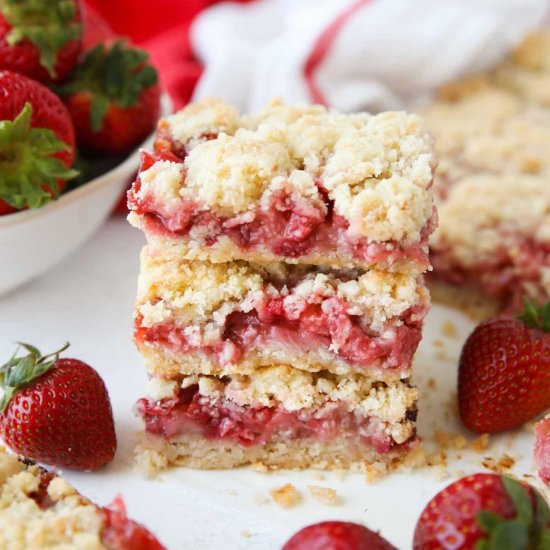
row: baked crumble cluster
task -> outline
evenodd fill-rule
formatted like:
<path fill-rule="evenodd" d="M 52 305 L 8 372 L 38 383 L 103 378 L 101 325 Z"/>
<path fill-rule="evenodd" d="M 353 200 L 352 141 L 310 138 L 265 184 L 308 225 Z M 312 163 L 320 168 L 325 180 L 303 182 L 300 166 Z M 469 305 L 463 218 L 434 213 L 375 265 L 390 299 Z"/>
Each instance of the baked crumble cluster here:
<path fill-rule="evenodd" d="M 52 472 L 47 471 L 30 461 L 19 459 L 0 446 L 0 548 L 8 550 L 24 550 L 48 548 L 55 549 L 65 549 L 74 548 L 90 550 L 132 550 L 136 548 L 152 550 L 163 550 L 164 548 L 151 533 L 142 526 L 127 518 L 124 505 L 119 498 L 109 507 L 102 508 L 94 504 L 79 493 L 61 477 Z"/>
<path fill-rule="evenodd" d="M 345 115 L 318 105 L 285 105 L 275 102 L 256 115 L 243 116 L 218 99 L 197 102 L 159 122 L 154 152 L 143 154 L 141 169 L 129 195 L 130 222 L 143 230 L 148 241 L 142 252 L 133 334 L 151 379 L 145 395 L 135 406 L 146 432 L 137 454 L 140 463 L 148 472 L 175 464 L 204 468 L 227 468 L 259 462 L 270 468 L 348 468 L 379 460 L 393 463 L 415 446 L 417 390 L 409 382 L 412 361 L 430 302 L 422 274 L 429 268 L 428 240 L 436 224 L 431 188 L 434 164 L 431 142 L 419 117 L 399 112 Z"/>
<path fill-rule="evenodd" d="M 550 33 L 542 31 L 532 34 L 502 63 L 491 72 L 443 87 L 437 100 L 422 113 L 435 140 L 435 147 L 439 163 L 434 187 L 440 222 L 431 243 L 435 278 L 459 289 L 460 301 L 469 292 L 473 299 L 485 298 L 498 309 L 517 310 L 526 296 L 544 304 L 550 297 L 550 64 Z"/>

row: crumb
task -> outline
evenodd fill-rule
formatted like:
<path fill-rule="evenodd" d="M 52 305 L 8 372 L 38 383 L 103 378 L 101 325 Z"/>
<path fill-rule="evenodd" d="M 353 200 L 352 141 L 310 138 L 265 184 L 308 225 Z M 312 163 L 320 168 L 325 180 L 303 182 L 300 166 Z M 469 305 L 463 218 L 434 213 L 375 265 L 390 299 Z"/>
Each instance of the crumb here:
<path fill-rule="evenodd" d="M 457 335 L 457 330 L 455 324 L 448 320 L 441 325 L 441 331 L 443 335 L 449 338 L 455 338 Z"/>
<path fill-rule="evenodd" d="M 436 380 L 433 378 L 429 378 L 427 382 L 427 387 L 435 390 L 437 386 Z"/>
<path fill-rule="evenodd" d="M 479 438 L 475 439 L 470 445 L 471 449 L 479 453 L 483 452 L 485 450 L 488 448 L 489 440 L 489 434 L 482 434 Z"/>
<path fill-rule="evenodd" d="M 443 348 L 445 347 L 445 343 L 443 341 L 439 339 L 436 339 L 432 341 L 432 345 L 437 348 Z"/>
<path fill-rule="evenodd" d="M 334 505 L 339 503 L 340 499 L 336 491 L 336 490 L 327 487 L 323 487 L 314 485 L 309 485 L 308 488 L 311 495 L 314 499 L 321 503 L 325 505 Z"/>
<path fill-rule="evenodd" d="M 269 468 L 265 463 L 259 461 L 251 464 L 251 468 L 257 471 L 259 471 L 265 473 L 271 470 Z"/>
<path fill-rule="evenodd" d="M 280 487 L 272 489 L 270 492 L 271 497 L 275 503 L 284 508 L 292 507 L 297 504 L 301 501 L 301 496 L 295 487 L 291 484 L 287 484 Z"/>
<path fill-rule="evenodd" d="M 372 483 L 379 480 L 387 474 L 387 467 L 385 463 L 379 462 L 372 463 L 364 463 L 364 469 L 367 483 Z"/>
<path fill-rule="evenodd" d="M 467 444 L 467 441 L 465 437 L 459 434 L 458 434 L 454 436 L 452 441 L 452 445 L 455 450 L 461 450 L 465 448 Z"/>
<path fill-rule="evenodd" d="M 441 449 L 446 449 L 450 446 L 451 437 L 450 435 L 444 432 L 437 430 L 436 430 L 433 435 L 434 439 Z"/>
<path fill-rule="evenodd" d="M 487 456 L 489 457 L 484 457 L 481 463 L 484 467 L 490 470 L 495 472 L 497 471 L 497 467 L 496 463 L 495 458 Z"/>
<path fill-rule="evenodd" d="M 450 361 L 451 359 L 451 357 L 445 351 L 441 350 L 439 350 L 434 354 L 434 358 L 439 361 Z"/>
<path fill-rule="evenodd" d="M 498 461 L 492 457 L 485 457 L 482 461 L 482 465 L 486 468 L 497 473 L 508 473 L 513 466 L 514 466 L 516 462 L 513 458 L 506 454 L 504 454 Z"/>
<path fill-rule="evenodd" d="M 427 464 L 432 467 L 435 466 L 439 466 L 446 467 L 447 465 L 447 455 L 443 451 L 439 451 L 437 452 L 432 454 L 427 457 Z"/>
<path fill-rule="evenodd" d="M 318 481 L 323 481 L 325 479 L 325 475 L 319 472 L 315 472 L 313 477 Z"/>
<path fill-rule="evenodd" d="M 502 468 L 509 469 L 513 468 L 516 462 L 513 458 L 506 454 L 503 454 L 498 463 Z"/>
<path fill-rule="evenodd" d="M 227 491 L 227 494 L 233 496 L 238 496 L 238 494 L 236 490 L 232 489 L 231 489 Z"/>
<path fill-rule="evenodd" d="M 240 533 L 241 536 L 245 538 L 249 538 L 253 535 L 247 530 L 242 530 Z"/>
<path fill-rule="evenodd" d="M 438 466 L 431 470 L 431 474 L 433 478 L 437 481 L 441 481 L 450 477 L 450 474 L 446 467 Z"/>
<path fill-rule="evenodd" d="M 425 450 L 422 446 L 418 446 L 418 447 L 409 452 L 402 462 L 403 466 L 408 467 L 413 469 L 423 467 L 427 465 L 427 454 Z"/>

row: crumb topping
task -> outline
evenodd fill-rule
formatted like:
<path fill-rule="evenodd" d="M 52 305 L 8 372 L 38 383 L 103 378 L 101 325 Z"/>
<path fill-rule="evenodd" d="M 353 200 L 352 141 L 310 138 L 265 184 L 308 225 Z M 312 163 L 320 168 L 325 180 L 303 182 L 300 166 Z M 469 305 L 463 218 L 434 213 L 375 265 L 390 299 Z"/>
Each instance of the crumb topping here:
<path fill-rule="evenodd" d="M 221 133 L 231 134 L 235 132 L 239 126 L 239 115 L 236 109 L 219 99 L 209 98 L 188 105 L 176 113 L 161 121 L 161 124 L 167 123 L 171 136 L 178 141 L 184 143 L 199 139 L 205 135 Z"/>
<path fill-rule="evenodd" d="M 433 244 L 435 250 L 446 249 L 448 254 L 463 265 L 472 266 L 489 257 L 502 246 L 506 246 L 506 234 L 511 235 L 517 240 L 522 237 L 533 236 L 541 242 L 550 242 L 550 187 L 544 179 L 531 176 L 502 176 L 481 175 L 467 177 L 458 185 L 451 187 L 447 200 L 440 206 L 440 224 L 438 232 L 434 235 Z"/>
<path fill-rule="evenodd" d="M 18 461 L 16 457 L 0 448 L 0 525 L 0 547 L 21 550 L 36 548 L 49 548 L 59 550 L 65 550 L 69 548 L 77 548 L 85 550 L 106 550 L 100 539 L 103 520 L 96 506 L 82 497 L 63 479 L 56 477 L 48 484 L 47 493 L 50 500 L 47 508 L 41 508 L 32 496 L 39 488 L 41 476 L 39 466 L 26 466 Z"/>
<path fill-rule="evenodd" d="M 233 137 L 222 133 L 217 139 L 210 140 L 194 148 L 185 160 L 187 175 L 180 192 L 183 197 L 189 199 L 199 198 L 200 202 L 228 217 L 252 208 L 256 205 L 275 177 L 288 176 L 292 170 L 293 166 L 287 150 L 276 133 L 254 132 L 240 128 Z"/>
<path fill-rule="evenodd" d="M 350 235 L 365 237 L 373 241 L 400 240 L 410 243 L 418 240 L 422 229 L 432 215 L 431 185 L 433 168 L 432 145 L 419 117 L 402 112 L 388 112 L 377 115 L 359 114 L 345 115 L 318 105 L 290 105 L 273 104 L 253 117 L 238 117 L 234 110 L 220 102 L 211 100 L 193 104 L 168 119 L 173 138 L 186 144 L 186 140 L 201 134 L 210 134 L 216 137 L 207 141 L 195 141 L 184 161 L 186 174 L 183 180 L 174 177 L 155 180 L 149 188 L 158 196 L 171 196 L 177 180 L 182 198 L 198 200 L 201 206 L 227 217 L 258 208 L 283 180 L 299 194 L 305 181 L 309 193 L 313 192 L 312 182 L 322 186 L 334 202 L 336 212 L 350 221 Z M 166 185 L 170 190 L 161 190 Z"/>
<path fill-rule="evenodd" d="M 316 409 L 321 415 L 325 407 L 331 408 L 336 403 L 344 403 L 348 411 L 365 416 L 374 416 L 389 423 L 388 430 L 397 443 L 406 441 L 413 431 L 413 423 L 406 419 L 408 411 L 415 406 L 418 396 L 418 390 L 401 381 L 387 383 L 377 382 L 357 374 L 345 375 L 335 375 L 325 372 L 311 373 L 295 369 L 289 366 L 281 365 L 257 369 L 253 376 L 241 375 L 226 376 L 222 378 L 202 375 L 192 375 L 181 379 L 182 388 L 198 384 L 200 394 L 215 400 L 226 397 L 240 406 L 280 406 L 289 411 Z M 166 387 L 167 394 L 161 396 L 155 392 L 155 399 L 162 397 L 168 398 L 173 396 L 172 389 Z M 157 390 L 154 380 L 148 383 L 153 385 L 153 393 Z"/>
<path fill-rule="evenodd" d="M 280 263 L 261 266 L 238 261 L 225 264 L 212 264 L 205 262 L 187 262 L 180 259 L 164 257 L 145 247 L 141 256 L 141 272 L 139 277 L 137 312 L 143 317 L 142 326 L 149 327 L 173 317 L 178 323 L 196 325 L 211 322 L 222 326 L 227 315 L 234 311 L 249 311 L 267 298 L 282 298 L 285 310 L 290 319 L 301 311 L 309 304 L 321 304 L 329 298 L 337 297 L 349 303 L 348 311 L 352 315 L 364 316 L 364 322 L 372 329 L 380 331 L 389 320 L 402 314 L 414 305 L 428 303 L 429 298 L 423 286 L 413 274 L 389 273 L 374 269 L 357 275 L 351 279 L 345 271 L 331 270 L 320 272 L 318 268 L 298 266 Z M 290 289 L 284 282 L 294 281 Z"/>

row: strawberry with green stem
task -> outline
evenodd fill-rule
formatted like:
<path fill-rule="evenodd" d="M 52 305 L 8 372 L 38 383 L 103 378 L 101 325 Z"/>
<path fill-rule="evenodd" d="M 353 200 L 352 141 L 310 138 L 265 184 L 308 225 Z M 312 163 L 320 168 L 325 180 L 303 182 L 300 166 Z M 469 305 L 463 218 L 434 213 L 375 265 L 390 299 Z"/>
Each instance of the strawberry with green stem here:
<path fill-rule="evenodd" d="M 60 354 L 67 348 L 68 344 L 52 354 L 42 355 L 38 349 L 28 344 L 20 344 L 28 353 L 21 357 L 15 355 L 0 368 L 0 386 L 4 391 L 0 404 L 0 435 L 7 446 L 21 455 L 46 464 L 80 470 L 97 470 L 113 460 L 116 448 L 116 439 L 111 405 L 105 384 L 97 372 L 85 363 L 76 359 L 60 358 Z"/>
<path fill-rule="evenodd" d="M 83 61 L 69 76 L 67 82 L 57 88 L 73 119 L 79 145 L 89 149 L 111 153 L 125 152 L 139 144 L 154 128 L 160 112 L 160 89 L 157 72 L 148 62 L 148 55 L 145 51 L 131 47 L 119 40 L 109 45 L 100 44 L 87 52 Z"/>
<path fill-rule="evenodd" d="M 0 216 L 24 208 L 38 208 L 57 196 L 67 181 L 76 176 L 77 172 L 71 169 L 75 154 L 73 125 L 68 112 L 59 98 L 43 85 L 24 76 L 7 71 L 0 71 Z"/>
<path fill-rule="evenodd" d="M 79 0 L 0 0 L 0 68 L 13 71 L 43 82 L 58 81 L 62 79 L 70 72 L 77 62 L 82 46 L 83 29 L 81 19 L 81 9 Z"/>
<path fill-rule="evenodd" d="M 462 421 L 467 428 L 478 433 L 493 433 L 516 428 L 550 408 L 550 303 L 538 308 L 527 300 L 524 313 L 517 318 L 503 316 L 489 320 L 479 325 L 468 338 L 463 347 L 459 362 L 458 389 L 459 410 Z"/>
<path fill-rule="evenodd" d="M 490 473 L 478 473 L 460 479 L 439 492 L 427 505 L 419 517 L 414 534 L 413 550 L 548 550 L 550 546 L 550 510 L 542 495 L 531 486 L 508 477 Z"/>

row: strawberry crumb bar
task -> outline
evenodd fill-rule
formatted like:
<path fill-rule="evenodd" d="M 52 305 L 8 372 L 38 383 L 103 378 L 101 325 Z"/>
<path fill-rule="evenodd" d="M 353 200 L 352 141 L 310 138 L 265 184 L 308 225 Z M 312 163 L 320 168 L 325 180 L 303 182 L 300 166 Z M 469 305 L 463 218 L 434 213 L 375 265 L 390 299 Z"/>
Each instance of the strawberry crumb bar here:
<path fill-rule="evenodd" d="M 357 372 L 379 380 L 390 380 L 409 377 L 412 358 L 421 338 L 422 323 L 429 305 L 429 296 L 421 278 L 408 274 L 384 272 L 374 269 L 365 272 L 354 269 L 340 270 L 309 266 L 278 263 L 261 265 L 239 261 L 223 264 L 192 262 L 164 256 L 146 246 L 141 254 L 141 270 L 135 317 L 135 341 L 153 375 L 167 377 L 179 374 L 253 374 L 256 369 L 278 363 L 291 365 L 295 368 L 314 372 L 324 370 L 338 374 Z"/>
<path fill-rule="evenodd" d="M 62 478 L 37 466 L 33 462 L 20 459 L 0 447 L 0 548 L 8 550 L 17 550 L 64 549 L 75 548 L 87 550 L 164 550 L 164 548 L 147 529 L 126 517 L 125 509 L 121 499 L 117 498 L 111 506 L 103 508 L 97 506 L 81 495 Z"/>
<path fill-rule="evenodd" d="M 130 222 L 144 230 L 148 245 L 142 250 L 134 338 L 151 375 L 148 395 L 137 402 L 136 411 L 143 421 L 145 434 L 137 454 L 139 462 L 148 473 L 174 464 L 201 468 L 229 468 L 258 462 L 269 468 L 345 468 L 372 463 L 394 464 L 416 445 L 416 389 L 407 382 L 430 299 L 422 277 L 429 266 L 427 241 L 436 224 L 431 188 L 434 164 L 431 141 L 417 116 L 400 113 L 344 115 L 317 105 L 286 106 L 276 102 L 255 116 L 242 116 L 220 100 L 204 100 L 159 122 L 154 154 L 144 153 L 138 176 L 129 194 Z"/>
<path fill-rule="evenodd" d="M 218 262 L 241 260 L 259 263 L 285 262 L 367 269 L 374 266 L 388 270 L 421 273 L 429 266 L 427 241 L 435 226 L 431 189 L 434 164 L 431 141 L 417 116 L 399 112 L 390 112 L 372 116 L 364 113 L 345 115 L 317 105 L 286 106 L 276 102 L 255 116 L 241 116 L 233 108 L 218 100 L 206 100 L 191 105 L 160 122 L 155 154 L 143 153 L 140 173 L 129 194 L 130 223 L 143 229 L 150 244 L 185 259 Z"/>
<path fill-rule="evenodd" d="M 440 217 L 440 225 L 431 242 L 431 258 L 436 279 L 461 290 L 446 295 L 458 295 L 463 305 L 467 296 L 475 299 L 484 298 L 497 309 L 518 310 L 525 296 L 544 304 L 550 297 L 550 64 L 550 33 L 540 32 L 529 36 L 511 56 L 491 73 L 444 87 L 440 92 L 439 97 L 423 114 L 435 140 L 439 162 L 434 189 Z"/>
<path fill-rule="evenodd" d="M 261 368 L 251 376 L 241 375 L 218 377 L 198 375 L 168 380 L 155 378 L 149 382 L 149 396 L 140 400 L 135 408 L 145 423 L 146 438 L 138 451 L 138 461 L 146 471 L 153 472 L 173 464 L 202 468 L 230 468 L 245 464 L 260 462 L 271 468 L 296 468 L 311 467 L 325 469 L 349 467 L 375 461 L 391 463 L 411 449 L 416 443 L 415 427 L 417 391 L 404 380 L 392 383 L 372 382 L 359 375 L 338 376 L 327 373 L 308 373 L 286 366 Z"/>

